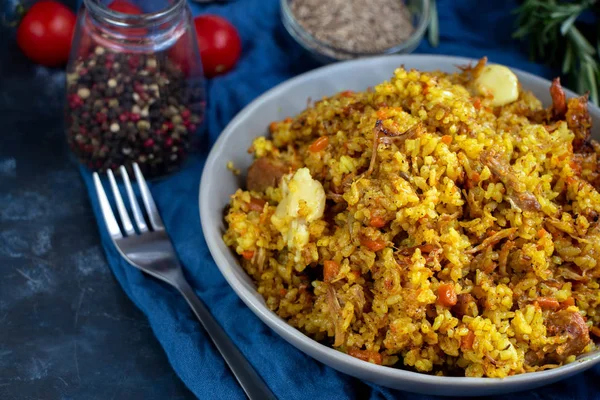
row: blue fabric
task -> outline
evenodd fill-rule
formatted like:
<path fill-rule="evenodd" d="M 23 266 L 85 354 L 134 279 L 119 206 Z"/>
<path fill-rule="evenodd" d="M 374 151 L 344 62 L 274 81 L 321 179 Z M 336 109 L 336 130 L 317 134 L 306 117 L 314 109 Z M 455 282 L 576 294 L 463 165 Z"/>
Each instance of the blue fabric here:
<path fill-rule="evenodd" d="M 262 323 L 237 297 L 221 275 L 210 255 L 202 234 L 197 203 L 199 181 L 208 149 L 203 149 L 182 171 L 152 186 L 152 191 L 191 284 L 238 346 L 280 399 L 318 398 L 341 399 L 368 398 L 372 399 L 393 398 L 426 399 L 431 397 L 391 390 L 357 380 L 323 365 L 288 344 Z M 317 66 L 286 33 L 280 21 L 279 0 L 237 0 L 230 3 L 206 6 L 191 5 L 194 14 L 208 12 L 223 15 L 235 24 L 243 40 L 243 55 L 235 71 L 211 81 L 208 85 L 207 131 L 211 145 L 234 115 L 261 93 L 287 79 Z M 243 393 L 181 296 L 170 288 L 144 275 L 125 263 L 113 246 L 101 222 L 101 236 L 108 261 L 123 290 L 147 316 L 175 371 L 196 396 L 202 399 L 243 399 Z M 423 40 L 417 53 L 437 53 L 478 58 L 486 54 L 492 61 L 515 67 L 550 78 L 555 73 L 546 67 L 528 61 L 526 48 L 510 38 L 514 19 L 510 12 L 516 5 L 516 1 L 494 1 L 440 0 L 438 4 L 441 36 L 440 46 L 434 50 Z M 597 383 L 600 379 L 600 366 L 590 371 L 567 380 L 532 392 L 517 394 L 513 398 L 575 399 L 598 398 Z M 90 193 L 94 193 L 89 172 L 81 169 Z M 93 200 L 93 211 L 99 216 L 98 204 Z"/>

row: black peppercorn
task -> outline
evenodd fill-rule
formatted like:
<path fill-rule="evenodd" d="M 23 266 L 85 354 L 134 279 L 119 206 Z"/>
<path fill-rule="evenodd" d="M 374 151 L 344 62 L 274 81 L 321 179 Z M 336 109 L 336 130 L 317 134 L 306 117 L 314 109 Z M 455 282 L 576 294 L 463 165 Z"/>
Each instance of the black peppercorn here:
<path fill-rule="evenodd" d="M 158 58 L 154 55 L 113 53 L 101 47 L 96 47 L 91 56 L 76 63 L 74 72 L 68 75 L 68 140 L 73 151 L 81 161 L 91 169 L 102 170 L 128 164 L 137 161 L 145 174 L 151 176 L 165 174 L 178 167 L 191 147 L 191 137 L 202 117 L 193 111 L 202 103 L 185 95 L 189 91 L 183 73 L 170 60 Z"/>

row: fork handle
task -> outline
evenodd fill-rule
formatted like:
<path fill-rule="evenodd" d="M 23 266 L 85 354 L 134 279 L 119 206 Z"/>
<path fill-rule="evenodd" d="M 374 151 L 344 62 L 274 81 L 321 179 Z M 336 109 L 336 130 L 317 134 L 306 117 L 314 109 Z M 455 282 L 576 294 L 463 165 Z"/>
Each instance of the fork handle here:
<path fill-rule="evenodd" d="M 272 392 L 248 361 L 231 340 L 223 329 L 208 310 L 205 305 L 197 296 L 185 278 L 181 277 L 177 283 L 177 288 L 186 300 L 229 367 L 238 382 L 250 400 L 278 400 Z"/>

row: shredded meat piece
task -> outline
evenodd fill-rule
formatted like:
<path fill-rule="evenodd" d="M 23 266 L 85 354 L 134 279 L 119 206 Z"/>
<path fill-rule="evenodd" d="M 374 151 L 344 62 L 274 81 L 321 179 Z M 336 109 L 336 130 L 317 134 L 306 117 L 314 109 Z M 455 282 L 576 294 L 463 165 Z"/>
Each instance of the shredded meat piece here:
<path fill-rule="evenodd" d="M 550 92 L 552 100 L 551 112 L 554 119 L 563 119 L 567 111 L 566 96 L 560 82 L 560 78 L 558 77 L 553 80 L 550 88 Z"/>
<path fill-rule="evenodd" d="M 462 190 L 464 194 L 468 204 L 467 210 L 470 217 L 473 218 L 477 218 L 482 217 L 483 211 L 481 206 L 481 202 L 475 199 L 475 195 L 473 191 Z"/>
<path fill-rule="evenodd" d="M 508 257 L 512 248 L 516 245 L 515 244 L 512 240 L 508 240 L 502 247 L 499 254 L 498 261 L 498 270 L 500 275 L 502 276 L 506 276 L 507 274 L 506 268 L 508 260 Z"/>
<path fill-rule="evenodd" d="M 333 286 L 328 284 L 327 293 L 327 302 L 331 321 L 334 326 L 335 332 L 335 337 L 333 346 L 338 347 L 342 345 L 345 340 L 345 336 L 341 326 L 341 307 Z"/>
<path fill-rule="evenodd" d="M 383 357 L 380 353 L 373 351 L 357 349 L 358 348 L 348 348 L 348 355 L 362 360 L 367 362 L 371 362 L 375 364 L 381 365 L 383 361 Z"/>
<path fill-rule="evenodd" d="M 365 109 L 365 104 L 360 102 L 357 102 L 350 104 L 343 109 L 342 112 L 346 115 L 348 115 L 355 111 L 357 112 L 361 112 Z"/>
<path fill-rule="evenodd" d="M 585 154 L 595 152 L 590 139 L 591 129 L 591 118 L 589 114 L 587 106 L 588 102 L 588 95 L 572 98 L 567 100 L 559 78 L 555 78 L 550 88 L 550 93 L 552 100 L 552 105 L 547 109 L 533 111 L 529 112 L 528 119 L 535 123 L 548 125 L 546 129 L 550 132 L 556 129 L 556 122 L 564 120 L 575 136 L 573 143 L 573 152 L 576 154 Z"/>
<path fill-rule="evenodd" d="M 517 249 L 509 253 L 508 258 L 508 265 L 513 272 L 520 273 L 527 271 L 531 268 L 531 257 L 525 255 L 521 249 Z"/>
<path fill-rule="evenodd" d="M 589 278 L 583 275 L 581 270 L 574 265 L 576 264 L 568 263 L 563 266 L 559 267 L 557 271 L 557 275 L 561 276 L 567 280 L 587 283 L 589 280 Z"/>
<path fill-rule="evenodd" d="M 452 214 L 445 214 L 441 215 L 437 222 L 437 229 L 441 231 L 443 231 L 447 225 L 451 223 L 452 221 L 457 219 L 461 217 L 462 212 L 460 211 L 459 211 Z"/>
<path fill-rule="evenodd" d="M 410 260 L 416 250 L 419 249 L 424 257 L 426 262 L 429 263 L 433 261 L 439 257 L 443 252 L 443 250 L 440 246 L 431 244 L 425 244 L 423 245 L 415 246 L 401 249 L 397 254 L 398 256 L 396 262 L 401 266 L 405 266 L 410 264 L 412 262 Z"/>
<path fill-rule="evenodd" d="M 552 121 L 558 121 L 565 120 L 570 130 L 574 133 L 573 148 L 573 153 L 592 153 L 594 150 L 590 143 L 591 127 L 591 118 L 588 111 L 588 95 L 572 98 L 567 100 L 565 92 L 560 83 L 560 78 L 555 78 L 552 83 L 550 90 L 552 101 L 552 105 L 549 109 L 537 111 L 531 116 L 533 121 L 539 123 L 548 123 Z M 548 129 L 554 129 L 551 125 Z"/>
<path fill-rule="evenodd" d="M 580 176 L 594 186 L 595 190 L 600 190 L 600 143 L 590 138 L 589 146 L 584 146 L 586 150 L 590 147 L 591 148 L 590 152 L 573 154 L 572 161 L 572 167 L 579 177 Z M 590 209 L 586 211 L 586 216 L 589 221 L 596 221 L 598 216 L 596 212 Z M 586 173 L 582 175 L 581 172 L 585 170 Z"/>
<path fill-rule="evenodd" d="M 258 268 L 259 273 L 262 273 L 264 269 L 264 265 L 267 257 L 267 251 L 263 248 L 259 247 L 258 251 L 256 255 L 256 264 Z"/>
<path fill-rule="evenodd" d="M 546 355 L 542 349 L 534 351 L 535 350 L 529 350 L 525 355 L 525 364 L 531 366 L 538 366 L 542 364 L 546 356 Z"/>
<path fill-rule="evenodd" d="M 256 197 L 251 197 L 251 199 L 249 203 L 248 204 L 248 208 L 251 212 L 252 211 L 262 212 L 266 203 L 267 202 L 263 199 L 255 198 Z"/>
<path fill-rule="evenodd" d="M 326 198 L 331 200 L 337 203 L 345 202 L 345 201 L 342 194 L 340 194 L 332 192 L 328 192 L 327 194 L 326 192 Z"/>
<path fill-rule="evenodd" d="M 567 109 L 565 117 L 568 127 L 574 133 L 575 137 L 573 141 L 573 149 L 574 153 L 586 153 L 593 152 L 593 148 L 590 144 L 591 126 L 591 117 L 589 114 L 587 106 L 588 102 L 588 95 L 569 99 L 567 105 Z"/>
<path fill-rule="evenodd" d="M 472 295 L 468 293 L 457 294 L 457 303 L 453 306 L 451 310 L 454 315 L 460 319 L 465 315 L 468 315 L 469 309 L 469 304 L 475 300 Z"/>
<path fill-rule="evenodd" d="M 358 285 L 354 285 L 347 291 L 350 296 L 350 301 L 354 304 L 356 313 L 359 318 L 361 317 L 366 303 L 364 292 L 362 286 Z"/>
<path fill-rule="evenodd" d="M 482 243 L 477 246 L 465 251 L 465 252 L 469 254 L 476 253 L 487 248 L 488 246 L 492 246 L 500 241 L 505 238 L 513 235 L 519 228 L 510 228 L 501 230 L 497 232 L 491 236 L 485 239 Z"/>
<path fill-rule="evenodd" d="M 485 66 L 487 62 L 487 57 L 482 57 L 482 58 L 478 60 L 477 65 L 476 63 L 473 67 L 470 63 L 466 66 L 456 66 L 465 73 L 470 73 L 472 76 L 472 78 L 477 78 L 480 74 Z"/>
<path fill-rule="evenodd" d="M 288 172 L 288 169 L 282 162 L 265 158 L 259 158 L 249 167 L 246 182 L 248 190 L 259 192 L 264 192 L 269 187 L 276 187 L 278 184 L 282 176 Z"/>
<path fill-rule="evenodd" d="M 383 127 L 383 124 L 381 120 L 377 120 L 373 131 L 372 154 L 369 166 L 365 174 L 367 177 L 371 175 L 374 170 L 376 164 L 377 150 L 379 143 L 390 144 L 396 142 L 404 142 L 404 141 L 418 136 L 424 129 L 421 123 L 418 123 L 403 133 L 391 131 Z"/>
<path fill-rule="evenodd" d="M 507 187 L 509 198 L 516 206 L 522 210 L 529 211 L 540 211 L 541 207 L 534 194 L 527 191 L 524 183 L 520 180 L 511 166 L 507 163 L 503 162 L 495 152 L 490 150 L 485 152 L 481 155 L 481 162 L 489 168 L 491 172 L 499 178 L 505 185 Z"/>
<path fill-rule="evenodd" d="M 577 355 L 581 353 L 590 341 L 589 332 L 588 328 L 583 318 L 579 312 L 564 309 L 550 314 L 547 320 L 547 330 L 549 336 L 566 336 L 567 340 L 563 343 L 556 346 L 550 354 L 548 354 L 548 359 L 559 363 L 564 362 L 566 358 L 572 355 Z"/>
<path fill-rule="evenodd" d="M 336 186 L 332 184 L 331 191 L 332 192 L 336 194 L 340 194 L 340 195 L 350 187 L 354 180 L 355 174 L 353 173 L 348 173 L 342 180 L 341 184 L 338 186 Z"/>
<path fill-rule="evenodd" d="M 427 254 L 438 250 L 441 247 L 431 244 L 425 244 L 423 245 L 415 246 L 407 248 L 402 249 L 400 252 L 401 255 L 406 256 L 412 256 L 416 250 L 416 248 L 420 250 L 422 254 Z"/>

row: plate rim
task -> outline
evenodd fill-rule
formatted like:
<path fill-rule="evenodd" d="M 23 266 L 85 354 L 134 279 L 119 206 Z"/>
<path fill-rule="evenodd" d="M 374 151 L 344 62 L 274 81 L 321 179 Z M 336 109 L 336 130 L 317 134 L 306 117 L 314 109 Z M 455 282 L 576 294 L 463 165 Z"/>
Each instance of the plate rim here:
<path fill-rule="evenodd" d="M 264 305 L 257 302 L 253 294 L 241 284 L 231 271 L 221 265 L 229 265 L 228 261 L 218 249 L 217 240 L 221 239 L 221 235 L 214 236 L 205 222 L 210 211 L 204 204 L 208 204 L 207 199 L 210 194 L 205 183 L 211 181 L 210 172 L 219 161 L 222 145 L 241 122 L 266 100 L 277 95 L 298 82 L 309 78 L 327 74 L 359 64 L 375 64 L 391 58 L 399 60 L 398 66 L 411 60 L 441 60 L 445 63 L 451 63 L 458 66 L 478 62 L 473 58 L 432 54 L 410 54 L 373 57 L 336 63 L 320 67 L 296 76 L 280 83 L 257 97 L 236 114 L 223 130 L 211 148 L 202 172 L 199 188 L 199 212 L 203 234 L 211 255 L 219 270 L 229 285 L 248 308 L 264 323 L 277 333 L 281 338 L 307 355 L 326 364 L 321 358 L 331 359 L 350 368 L 362 370 L 370 375 L 401 381 L 408 381 L 416 385 L 442 385 L 456 389 L 475 390 L 474 395 L 485 393 L 503 393 L 519 390 L 525 385 L 529 388 L 537 387 L 566 378 L 600 363 L 600 352 L 591 353 L 574 362 L 549 370 L 524 373 L 501 378 L 477 377 L 457 377 L 437 376 L 419 372 L 372 364 L 355 358 L 318 342 L 287 323 Z M 510 69 L 527 78 L 538 83 L 550 85 L 551 81 L 531 73 L 509 66 Z M 600 117 L 600 109 L 589 102 L 590 113 Z M 578 95 L 565 87 L 565 93 L 570 97 Z M 317 358 L 312 351 L 322 356 Z M 431 393 L 434 391 L 424 391 L 421 393 Z M 349 375 L 354 375 L 345 371 L 341 371 Z M 339 367 L 331 367 L 339 371 Z"/>

